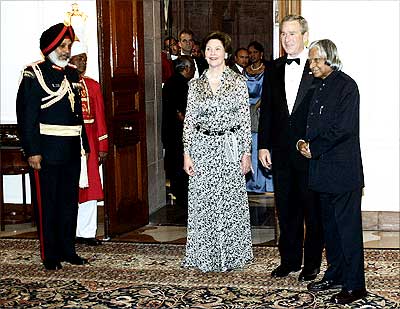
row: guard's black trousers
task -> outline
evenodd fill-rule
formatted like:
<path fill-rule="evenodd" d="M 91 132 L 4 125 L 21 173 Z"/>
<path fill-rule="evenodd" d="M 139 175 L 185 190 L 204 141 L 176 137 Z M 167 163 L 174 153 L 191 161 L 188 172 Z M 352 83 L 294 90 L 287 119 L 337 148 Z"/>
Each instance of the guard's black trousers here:
<path fill-rule="evenodd" d="M 34 206 L 36 220 L 40 242 L 41 258 L 45 260 L 59 261 L 76 255 L 75 248 L 75 238 L 77 217 L 80 168 L 80 159 L 66 163 L 58 164 L 46 164 L 43 159 L 40 171 L 30 170 L 31 194 L 31 199 Z"/>

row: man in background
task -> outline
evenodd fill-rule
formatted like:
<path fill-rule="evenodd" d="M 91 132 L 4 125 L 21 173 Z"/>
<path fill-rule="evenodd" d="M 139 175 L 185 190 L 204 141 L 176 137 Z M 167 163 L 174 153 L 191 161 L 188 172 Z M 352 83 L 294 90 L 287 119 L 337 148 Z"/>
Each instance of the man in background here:
<path fill-rule="evenodd" d="M 249 56 L 247 48 L 241 47 L 237 49 L 234 54 L 234 63 L 231 67 L 232 70 L 239 74 L 243 74 L 243 70 L 248 66 L 249 62 Z"/>
<path fill-rule="evenodd" d="M 44 56 L 44 60 L 32 64 L 25 68 L 18 91 L 16 105 L 18 128 L 24 153 L 28 160 L 32 197 L 39 236 L 41 257 L 46 270 L 58 270 L 62 268 L 61 262 L 65 261 L 75 265 L 82 265 L 87 264 L 88 260 L 77 255 L 75 248 L 75 238 L 81 166 L 81 162 L 86 162 L 85 158 L 81 159 L 81 155 L 90 152 L 85 129 L 83 125 L 81 102 L 79 92 L 79 76 L 76 68 L 68 63 L 72 44 L 75 38 L 73 27 L 60 23 L 52 26 L 42 33 L 40 40 L 40 48 Z"/>
<path fill-rule="evenodd" d="M 99 170 L 99 166 L 103 163 L 106 158 L 108 150 L 108 140 L 106 124 L 104 112 L 104 103 L 101 88 L 99 83 L 93 79 L 84 75 L 86 71 L 87 63 L 87 47 L 81 42 L 77 41 L 72 46 L 70 63 L 76 66 L 80 79 L 80 93 L 82 104 L 82 112 L 91 152 L 88 158 L 88 179 L 89 187 L 79 189 L 79 203 L 76 233 L 76 242 L 92 246 L 97 246 L 101 242 L 96 238 L 97 224 L 97 201 L 103 200 L 104 196 Z"/>
<path fill-rule="evenodd" d="M 188 88 L 188 81 L 193 78 L 195 68 L 193 59 L 189 56 L 182 55 L 176 60 L 175 73 L 168 79 L 163 88 L 163 95 L 162 93 L 163 105 L 162 140 L 165 151 L 165 158 L 164 162 L 167 177 L 170 179 L 171 188 L 171 192 L 176 198 L 176 202 L 182 209 L 187 210 L 188 175 L 183 171 L 183 144 L 182 140 L 183 130 L 183 123 L 186 111 Z"/>
<path fill-rule="evenodd" d="M 192 56 L 192 51 L 194 42 L 193 37 L 194 36 L 193 32 L 189 29 L 183 29 L 179 34 L 178 38 L 179 42 L 178 43 L 181 49 L 181 55 L 185 55 L 193 57 Z M 203 58 L 194 58 L 195 69 L 194 78 L 198 78 L 204 71 L 204 70 L 208 68 L 208 64 L 206 60 Z"/>
<path fill-rule="evenodd" d="M 201 49 L 201 44 L 200 42 L 195 40 L 194 42 L 193 40 L 193 44 L 191 56 L 196 59 L 199 58 L 204 58 L 204 56 Z"/>
<path fill-rule="evenodd" d="M 171 37 L 168 37 L 164 39 L 164 48 L 161 52 L 162 70 L 162 83 L 164 84 L 167 79 L 174 74 L 174 66 L 173 61 L 174 59 L 175 61 L 179 54 L 179 47 L 177 42 L 175 38 Z"/>

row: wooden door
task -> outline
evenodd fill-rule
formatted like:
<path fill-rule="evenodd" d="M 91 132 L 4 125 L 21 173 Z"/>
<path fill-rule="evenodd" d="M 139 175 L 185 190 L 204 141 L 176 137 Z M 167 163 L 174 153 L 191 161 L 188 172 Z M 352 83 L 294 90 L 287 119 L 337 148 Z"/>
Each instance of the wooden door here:
<path fill-rule="evenodd" d="M 147 224 L 149 215 L 147 189 L 147 173 L 145 111 L 144 86 L 144 55 L 143 4 L 142 0 L 97 0 L 99 44 L 99 60 L 100 78 L 103 90 L 107 122 L 109 134 L 109 153 L 104 172 L 105 204 L 105 236 L 112 236 L 126 232 Z"/>

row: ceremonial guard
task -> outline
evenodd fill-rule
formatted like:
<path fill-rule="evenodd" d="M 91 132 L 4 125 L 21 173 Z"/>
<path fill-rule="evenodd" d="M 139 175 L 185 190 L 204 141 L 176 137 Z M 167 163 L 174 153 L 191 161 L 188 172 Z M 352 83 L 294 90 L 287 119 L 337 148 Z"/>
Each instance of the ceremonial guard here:
<path fill-rule="evenodd" d="M 86 71 L 87 63 L 87 45 L 82 41 L 77 41 L 72 46 L 70 63 L 75 65 L 80 76 L 82 109 L 84 122 L 91 152 L 88 158 L 88 182 L 89 186 L 86 188 L 80 188 L 79 193 L 79 203 L 76 236 L 77 243 L 95 246 L 101 244 L 100 240 L 96 239 L 97 223 L 97 200 L 103 200 L 104 196 L 102 186 L 99 170 L 99 166 L 103 163 L 107 155 L 108 149 L 108 138 L 104 110 L 104 103 L 101 88 L 99 83 L 93 79 L 84 75 Z"/>
<path fill-rule="evenodd" d="M 88 260 L 78 256 L 75 250 L 75 236 L 77 216 L 79 181 L 83 187 L 87 181 L 85 174 L 85 155 L 90 151 L 85 130 L 83 124 L 81 102 L 79 92 L 79 78 L 76 68 L 68 63 L 72 44 L 75 38 L 73 27 L 59 23 L 44 31 L 40 39 L 40 49 L 45 57 L 43 61 L 33 63 L 24 69 L 18 92 L 16 105 L 18 126 L 23 149 L 30 166 L 31 193 L 37 222 L 41 256 L 44 266 L 48 270 L 56 270 L 61 268 L 61 262 L 65 261 L 77 265 L 85 265 Z M 83 166 L 81 175 L 81 162 Z"/>

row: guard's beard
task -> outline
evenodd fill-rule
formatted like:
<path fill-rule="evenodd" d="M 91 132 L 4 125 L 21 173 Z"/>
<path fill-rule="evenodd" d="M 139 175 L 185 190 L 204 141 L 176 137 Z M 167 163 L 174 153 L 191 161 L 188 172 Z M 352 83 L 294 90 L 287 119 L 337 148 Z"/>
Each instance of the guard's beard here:
<path fill-rule="evenodd" d="M 58 55 L 57 55 L 56 51 L 52 51 L 48 56 L 48 57 L 52 63 L 53 62 L 56 65 L 63 68 L 68 64 L 68 60 L 60 60 Z"/>

